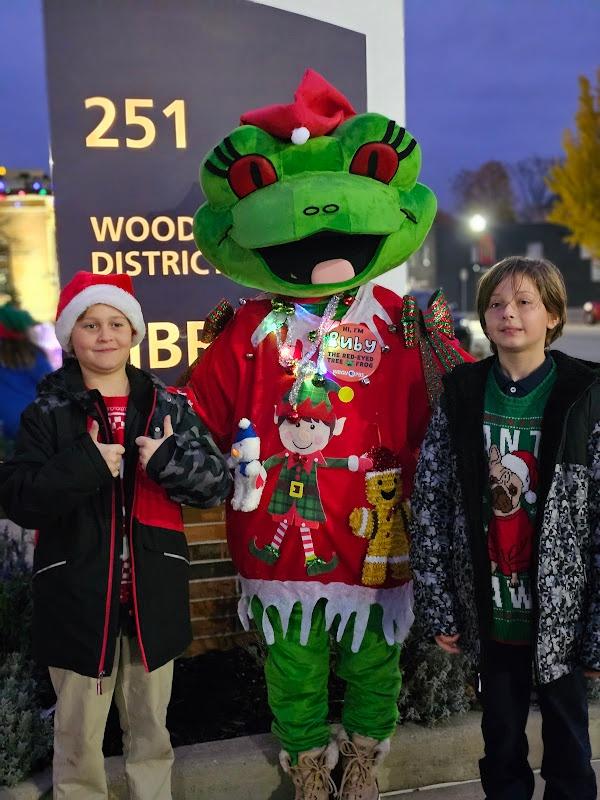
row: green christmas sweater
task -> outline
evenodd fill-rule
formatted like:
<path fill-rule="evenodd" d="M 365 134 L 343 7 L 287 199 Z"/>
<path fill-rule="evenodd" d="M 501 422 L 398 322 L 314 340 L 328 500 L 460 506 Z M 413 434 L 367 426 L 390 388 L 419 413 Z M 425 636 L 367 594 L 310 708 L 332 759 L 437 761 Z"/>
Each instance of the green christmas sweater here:
<path fill-rule="evenodd" d="M 531 641 L 531 571 L 533 552 L 538 476 L 538 461 L 541 436 L 542 418 L 547 400 L 556 378 L 555 364 L 540 384 L 524 397 L 511 397 L 500 390 L 492 369 L 487 380 L 484 411 L 484 438 L 489 474 L 488 490 L 484 499 L 484 518 L 491 566 L 493 621 L 491 637 L 502 642 L 525 643 Z"/>

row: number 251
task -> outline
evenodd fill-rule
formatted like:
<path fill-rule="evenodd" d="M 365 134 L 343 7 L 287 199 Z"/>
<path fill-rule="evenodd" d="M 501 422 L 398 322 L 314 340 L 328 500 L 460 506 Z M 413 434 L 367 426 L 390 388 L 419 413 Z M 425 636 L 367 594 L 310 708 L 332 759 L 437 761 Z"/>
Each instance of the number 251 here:
<path fill-rule="evenodd" d="M 146 148 L 152 145 L 156 137 L 156 127 L 151 118 L 138 112 L 139 109 L 153 108 L 155 102 L 151 99 L 137 99 L 125 98 L 125 121 L 127 126 L 137 126 L 142 129 L 142 135 L 137 138 L 125 137 L 125 144 L 126 148 L 141 149 Z M 115 137 L 109 137 L 105 135 L 115 122 L 117 110 L 114 102 L 106 97 L 97 96 L 85 99 L 85 108 L 99 107 L 103 109 L 104 114 L 98 124 L 86 137 L 86 146 L 92 148 L 119 148 L 120 140 Z M 174 116 L 175 147 L 179 149 L 187 148 L 187 143 L 184 100 L 176 99 L 163 109 L 162 113 L 167 117 Z"/>

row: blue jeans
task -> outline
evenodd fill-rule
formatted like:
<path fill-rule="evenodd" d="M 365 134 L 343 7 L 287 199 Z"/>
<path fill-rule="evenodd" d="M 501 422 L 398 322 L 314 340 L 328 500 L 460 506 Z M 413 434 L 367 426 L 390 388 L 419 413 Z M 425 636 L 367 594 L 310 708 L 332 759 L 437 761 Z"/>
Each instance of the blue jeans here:
<path fill-rule="evenodd" d="M 534 776 L 527 759 L 528 745 L 525 730 L 529 708 L 532 683 L 532 647 L 488 642 L 483 647 L 481 672 L 483 716 L 482 729 L 485 746 L 485 756 L 480 762 L 480 774 L 487 800 L 531 800 L 534 790 Z M 537 691 L 542 720 L 542 737 L 544 749 L 541 772 L 545 782 L 544 800 L 596 800 L 596 779 L 591 763 L 591 751 L 588 728 L 588 713 L 585 678 L 579 669 L 550 683 L 538 686 Z"/>

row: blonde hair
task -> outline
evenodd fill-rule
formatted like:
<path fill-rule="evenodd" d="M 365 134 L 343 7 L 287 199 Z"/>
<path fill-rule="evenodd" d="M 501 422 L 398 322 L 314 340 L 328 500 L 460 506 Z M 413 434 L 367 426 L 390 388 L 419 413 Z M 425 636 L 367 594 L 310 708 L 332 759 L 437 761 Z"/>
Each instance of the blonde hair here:
<path fill-rule="evenodd" d="M 518 278 L 528 277 L 537 288 L 544 306 L 549 314 L 558 320 L 557 326 L 546 331 L 545 348 L 559 338 L 566 323 L 567 311 L 567 299 L 565 283 L 560 271 L 551 261 L 518 256 L 512 256 L 503 259 L 491 267 L 480 279 L 477 290 L 476 308 L 483 331 L 486 332 L 485 313 L 488 308 L 491 297 L 499 284 L 508 277 L 515 283 Z M 493 341 L 491 345 L 493 351 L 498 352 Z"/>

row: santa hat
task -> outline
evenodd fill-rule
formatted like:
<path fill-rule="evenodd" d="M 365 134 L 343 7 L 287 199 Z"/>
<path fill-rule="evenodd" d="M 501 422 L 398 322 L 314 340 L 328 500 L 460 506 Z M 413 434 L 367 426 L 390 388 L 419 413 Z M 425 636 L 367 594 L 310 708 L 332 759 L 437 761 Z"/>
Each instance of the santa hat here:
<path fill-rule="evenodd" d="M 538 478 L 537 462 L 533 454 L 527 451 L 513 451 L 505 454 L 501 460 L 502 465 L 518 476 L 523 483 L 525 500 L 531 504 L 536 501 L 537 496 L 534 490 L 537 488 Z"/>
<path fill-rule="evenodd" d="M 317 72 L 311 69 L 307 69 L 294 95 L 294 103 L 273 105 L 249 111 L 241 116 L 240 122 L 261 128 L 273 136 L 286 140 L 291 140 L 295 144 L 303 144 L 311 137 L 323 136 L 329 133 L 350 117 L 355 116 L 356 112 L 345 96 Z"/>
<path fill-rule="evenodd" d="M 396 472 L 401 471 L 402 467 L 401 457 L 399 453 L 395 453 L 385 446 L 378 446 L 370 448 L 365 455 L 373 461 L 373 467 L 367 471 L 367 476 L 371 476 L 378 475 L 389 472 Z"/>
<path fill-rule="evenodd" d="M 252 424 L 248 418 L 242 418 L 238 424 L 238 431 L 235 438 L 235 442 L 241 442 L 246 439 L 251 438 L 258 438 L 258 435 Z"/>
<path fill-rule="evenodd" d="M 130 322 L 134 332 L 131 346 L 139 344 L 144 338 L 146 329 L 140 304 L 135 297 L 131 278 L 125 274 L 107 275 L 98 275 L 80 270 L 61 291 L 58 304 L 55 330 L 57 338 L 63 349 L 68 352 L 71 348 L 70 341 L 72 330 L 78 318 L 90 307 L 96 304 L 103 304 L 111 306 L 122 312 Z"/>

